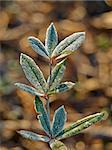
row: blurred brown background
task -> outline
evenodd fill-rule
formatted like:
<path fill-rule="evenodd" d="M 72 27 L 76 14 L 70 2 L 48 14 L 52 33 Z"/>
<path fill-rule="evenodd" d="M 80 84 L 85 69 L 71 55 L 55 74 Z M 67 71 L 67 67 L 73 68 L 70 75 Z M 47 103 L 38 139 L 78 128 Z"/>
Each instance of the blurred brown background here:
<path fill-rule="evenodd" d="M 65 105 L 68 115 L 68 124 L 90 114 L 103 110 L 107 110 L 109 113 L 108 119 L 97 124 L 78 135 L 62 141 L 67 145 L 69 150 L 112 150 L 112 120 L 111 116 L 112 112 L 112 6 L 111 0 L 106 3 L 103 1 L 48 1 L 38 1 L 28 0 L 22 1 L 18 0 L 6 1 L 0 1 L 0 78 L 0 97 L 1 95 L 0 104 L 0 150 L 49 150 L 48 145 L 41 142 L 34 142 L 24 139 L 15 132 L 20 129 L 25 129 L 37 132 L 38 133 L 42 133 L 38 122 L 36 119 L 36 114 L 33 105 L 33 96 L 22 91 L 16 88 L 12 83 L 18 82 L 29 83 L 25 78 L 25 76 L 19 64 L 19 57 L 21 52 L 25 53 L 33 57 L 44 73 L 46 78 L 50 70 L 49 69 L 47 62 L 32 50 L 27 41 L 27 37 L 30 35 L 36 36 L 44 42 L 46 30 L 52 20 L 54 23 L 58 31 L 59 41 L 63 39 L 67 36 L 75 32 L 82 31 L 86 31 L 86 40 L 82 47 L 72 55 L 68 59 L 67 67 L 64 78 L 65 81 L 69 81 L 78 82 L 77 86 L 73 89 L 66 93 L 55 95 L 51 98 L 51 113 L 53 114 L 55 109 L 61 105 Z"/>

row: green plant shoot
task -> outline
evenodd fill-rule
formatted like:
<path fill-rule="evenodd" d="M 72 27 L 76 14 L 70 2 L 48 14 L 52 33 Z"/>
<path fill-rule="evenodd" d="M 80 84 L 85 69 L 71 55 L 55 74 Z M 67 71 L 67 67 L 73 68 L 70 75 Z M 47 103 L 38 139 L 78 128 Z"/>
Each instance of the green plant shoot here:
<path fill-rule="evenodd" d="M 24 137 L 30 140 L 36 141 L 40 141 L 49 143 L 51 149 L 54 150 L 67 150 L 67 147 L 60 140 L 73 136 L 80 133 L 81 132 L 85 129 L 99 121 L 103 120 L 104 116 L 105 116 L 106 112 L 102 112 L 94 114 L 77 121 L 71 125 L 66 128 L 64 128 L 64 126 L 67 120 L 67 113 L 65 110 L 64 106 L 59 107 L 55 112 L 54 115 L 52 123 L 51 122 L 50 118 L 49 97 L 53 94 L 65 92 L 69 90 L 76 85 L 70 81 L 65 82 L 61 82 L 63 78 L 66 67 L 67 56 L 71 54 L 81 46 L 85 39 L 85 32 L 80 32 L 74 33 L 66 38 L 58 44 L 58 35 L 55 27 L 53 23 L 51 23 L 47 30 L 46 34 L 45 45 L 38 39 L 32 36 L 28 37 L 28 41 L 33 50 L 43 57 L 48 60 L 50 71 L 49 75 L 47 80 L 45 79 L 43 74 L 39 67 L 38 66 L 31 57 L 26 55 L 27 54 L 21 54 L 20 59 L 20 63 L 26 77 L 32 85 L 33 86 L 26 85 L 22 83 L 15 83 L 16 86 L 22 90 L 31 94 L 35 95 L 34 106 L 35 106 L 35 110 L 39 113 L 38 118 L 42 128 L 46 134 L 46 136 L 37 134 L 30 131 L 21 130 L 17 132 Z M 54 60 L 61 60 L 59 59 L 63 59 L 55 65 L 53 64 Z M 43 102 L 42 102 L 41 98 L 44 98 L 46 101 L 46 105 L 44 106 Z"/>

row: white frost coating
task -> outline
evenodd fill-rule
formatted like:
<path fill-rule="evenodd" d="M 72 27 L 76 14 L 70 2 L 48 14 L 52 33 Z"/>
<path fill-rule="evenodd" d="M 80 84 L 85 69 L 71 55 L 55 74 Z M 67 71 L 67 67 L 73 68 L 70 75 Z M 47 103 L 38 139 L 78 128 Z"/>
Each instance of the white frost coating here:
<path fill-rule="evenodd" d="M 58 43 L 58 35 L 55 27 L 53 23 L 51 23 L 47 30 L 46 34 L 45 45 L 46 50 L 49 52 L 49 56 L 51 56 L 52 53 Z"/>
<path fill-rule="evenodd" d="M 46 81 L 43 75 L 43 74 L 39 68 L 33 60 L 32 58 L 24 54 L 21 54 L 20 59 L 20 63 L 25 74 L 27 79 L 31 82 L 30 83 L 34 85 L 36 89 L 38 89 L 40 91 L 44 91 L 46 90 L 45 86 L 46 88 Z"/>
<path fill-rule="evenodd" d="M 55 94 L 56 93 L 65 92 L 71 89 L 75 84 L 76 83 L 68 82 L 62 82 L 64 83 L 60 83 L 56 88 L 57 89 L 54 89 Z"/>
<path fill-rule="evenodd" d="M 44 96 L 44 92 L 43 94 L 38 92 L 37 91 L 36 89 L 30 86 L 20 83 L 15 83 L 16 86 L 22 90 L 31 94 L 40 96 Z"/>
<path fill-rule="evenodd" d="M 17 132 L 19 133 L 19 134 L 23 136 L 23 137 L 31 140 L 38 141 L 48 142 L 49 140 L 50 139 L 46 136 L 41 135 L 34 133 L 30 131 L 21 130 Z"/>
<path fill-rule="evenodd" d="M 53 52 L 52 57 L 58 56 L 62 54 L 64 54 L 64 52 L 69 54 L 69 51 L 73 52 L 74 51 L 78 49 L 81 45 L 85 39 L 85 32 L 77 32 L 79 33 L 75 33 L 66 38 L 58 44 L 54 51 Z"/>
<path fill-rule="evenodd" d="M 65 60 L 63 60 L 57 64 L 52 71 L 52 76 L 50 90 L 54 89 L 61 81 L 64 75 L 64 72 L 66 68 L 65 64 Z M 47 83 L 49 83 L 50 77 L 48 77 Z"/>
<path fill-rule="evenodd" d="M 52 129 L 53 136 L 55 136 L 59 134 L 63 129 L 66 121 L 67 119 L 67 114 L 64 108 L 64 106 L 59 107 L 57 110 L 56 110 L 53 118 Z"/>
<path fill-rule="evenodd" d="M 36 96 L 35 101 L 35 106 L 36 112 L 39 112 L 40 114 L 39 116 L 38 114 L 39 121 L 44 131 L 45 131 L 48 136 L 50 136 L 52 134 L 51 131 L 50 123 L 50 119 L 46 110 L 43 104 L 43 103 L 38 96 Z"/>
<path fill-rule="evenodd" d="M 30 36 L 29 38 L 28 36 L 28 41 L 31 46 L 35 52 L 36 52 L 40 55 L 47 58 L 49 57 L 49 53 L 48 52 L 45 48 L 42 42 L 38 39 L 32 36 Z"/>

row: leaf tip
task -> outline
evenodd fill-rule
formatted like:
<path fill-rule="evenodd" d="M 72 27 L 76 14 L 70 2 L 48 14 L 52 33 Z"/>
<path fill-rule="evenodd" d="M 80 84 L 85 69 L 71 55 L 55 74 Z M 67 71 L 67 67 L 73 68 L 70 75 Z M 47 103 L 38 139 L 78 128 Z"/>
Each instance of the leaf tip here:
<path fill-rule="evenodd" d="M 86 33 L 85 32 L 81 32 L 83 36 L 84 34 L 84 37 Z"/>
<path fill-rule="evenodd" d="M 14 83 L 15 86 L 18 87 L 19 83 Z"/>
<path fill-rule="evenodd" d="M 21 53 L 20 56 L 20 64 L 22 64 L 22 59 L 23 59 L 25 54 Z"/>
<path fill-rule="evenodd" d="M 55 28 L 54 23 L 52 21 L 48 28 Z"/>
<path fill-rule="evenodd" d="M 69 82 L 68 81 L 68 85 L 69 89 L 73 88 L 76 84 L 77 83 Z"/>
<path fill-rule="evenodd" d="M 86 33 L 84 32 L 80 32 L 80 33 L 82 36 L 85 41 L 85 39 Z"/>
<path fill-rule="evenodd" d="M 18 83 L 14 83 L 15 87 L 17 84 Z"/>
<path fill-rule="evenodd" d="M 20 63 L 22 66 L 23 59 L 27 58 L 28 56 L 26 54 L 22 53 L 20 55 Z"/>
<path fill-rule="evenodd" d="M 20 60 L 26 56 L 26 54 L 22 53 L 20 55 Z"/>
<path fill-rule="evenodd" d="M 33 36 L 30 36 L 27 38 L 29 43 L 31 46 L 36 45 L 38 46 L 38 44 L 42 44 L 42 42 L 37 38 Z"/>
<path fill-rule="evenodd" d="M 18 130 L 20 131 L 17 131 L 15 132 L 21 135 L 23 135 L 24 130 Z"/>
<path fill-rule="evenodd" d="M 81 36 L 85 36 L 87 34 L 83 31 L 81 32 L 77 32 L 73 34 L 79 34 Z"/>
<path fill-rule="evenodd" d="M 27 38 L 29 43 L 33 43 L 34 42 L 32 41 L 37 39 L 33 36 L 30 36 Z"/>
<path fill-rule="evenodd" d="M 64 105 L 63 105 L 56 110 L 57 111 L 62 110 L 62 112 L 63 110 L 66 115 L 67 113 L 65 109 Z"/>
<path fill-rule="evenodd" d="M 74 86 L 76 85 L 76 83 L 70 82 L 71 85 Z"/>
<path fill-rule="evenodd" d="M 50 26 L 54 26 L 54 24 L 55 23 L 51 22 Z"/>
<path fill-rule="evenodd" d="M 63 104 L 60 108 L 61 108 L 65 110 L 65 108 Z"/>
<path fill-rule="evenodd" d="M 109 115 L 107 111 L 105 110 L 101 112 L 102 116 L 102 120 L 106 120 L 107 119 Z"/>
<path fill-rule="evenodd" d="M 22 53 L 20 54 L 20 58 L 24 56 L 26 54 Z"/>

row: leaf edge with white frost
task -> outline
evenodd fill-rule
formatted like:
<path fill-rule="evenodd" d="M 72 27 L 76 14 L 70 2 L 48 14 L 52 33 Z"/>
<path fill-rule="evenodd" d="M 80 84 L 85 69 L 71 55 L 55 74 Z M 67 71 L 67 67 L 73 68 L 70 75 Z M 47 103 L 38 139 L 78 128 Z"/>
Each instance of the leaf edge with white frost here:
<path fill-rule="evenodd" d="M 66 55 L 62 57 L 64 57 L 71 54 L 73 52 L 79 48 L 85 39 L 85 32 L 78 32 L 74 33 L 71 35 L 67 37 L 58 44 L 54 50 L 52 54 L 52 58 L 57 57 L 63 58 L 60 56 L 63 55 L 65 54 Z"/>
<path fill-rule="evenodd" d="M 45 43 L 45 47 L 48 52 L 49 52 L 49 56 L 51 57 L 53 51 L 58 43 L 58 35 L 55 27 L 53 23 L 51 23 L 47 29 Z"/>
<path fill-rule="evenodd" d="M 19 88 L 24 91 L 34 95 L 43 96 L 44 96 L 44 93 L 42 93 L 36 92 L 38 91 L 34 88 L 28 85 L 21 83 L 15 83 L 14 85 L 18 87 L 16 88 Z"/>
<path fill-rule="evenodd" d="M 75 135 L 80 133 L 85 129 L 98 122 L 104 119 L 106 113 L 104 112 L 99 112 L 101 113 L 97 113 L 95 116 L 95 113 L 93 118 L 92 118 L 88 121 L 84 122 L 81 124 L 76 126 L 76 127 L 70 129 L 72 130 L 68 130 L 66 127 L 61 133 L 58 134 L 60 135 L 57 135 L 57 139 L 59 140 L 67 138 Z M 80 121 L 79 119 L 78 121 Z M 70 128 L 69 126 L 68 128 Z"/>
<path fill-rule="evenodd" d="M 21 53 L 20 58 L 20 63 L 24 72 L 26 77 L 33 86 L 38 90 L 42 92 L 45 92 L 46 90 L 46 81 L 42 72 L 38 66 L 37 66 L 35 62 L 32 58 L 25 54 Z"/>
<path fill-rule="evenodd" d="M 61 83 L 54 89 L 48 92 L 49 95 L 57 93 L 62 93 L 67 91 L 71 89 L 71 87 L 72 89 L 75 84 L 76 83 L 71 82 L 63 82 Z"/>
<path fill-rule="evenodd" d="M 36 112 L 39 112 L 41 114 L 39 115 L 38 116 L 39 120 L 43 129 L 49 137 L 50 135 L 51 137 L 52 131 L 51 133 L 50 119 L 48 116 L 47 112 L 42 102 L 38 96 L 36 96 L 35 98 L 34 105 L 35 103 L 35 108 Z"/>
<path fill-rule="evenodd" d="M 33 132 L 24 130 L 21 130 L 16 132 L 18 133 L 23 137 L 30 140 L 36 141 L 49 142 L 50 141 L 49 137 L 41 135 L 38 134 Z"/>
<path fill-rule="evenodd" d="M 37 38 L 33 36 L 29 36 L 28 39 L 28 41 L 33 50 L 39 54 L 40 55 L 48 59 L 49 59 L 49 54 L 47 50 L 45 48 L 42 42 Z"/>
<path fill-rule="evenodd" d="M 50 88 L 49 90 L 55 89 L 57 86 L 61 81 L 64 75 L 64 72 L 66 68 L 65 63 L 66 65 L 66 60 L 65 59 L 63 60 L 57 64 L 56 65 L 53 69 L 51 75 L 52 73 L 52 77 L 51 82 L 50 79 L 50 75 L 47 80 L 47 83 L 48 85 L 50 81 Z"/>
<path fill-rule="evenodd" d="M 52 124 L 52 133 L 55 138 L 63 129 L 65 124 L 65 123 L 67 119 L 67 114 L 65 110 L 64 106 L 59 107 L 56 111 L 55 111 Z"/>

